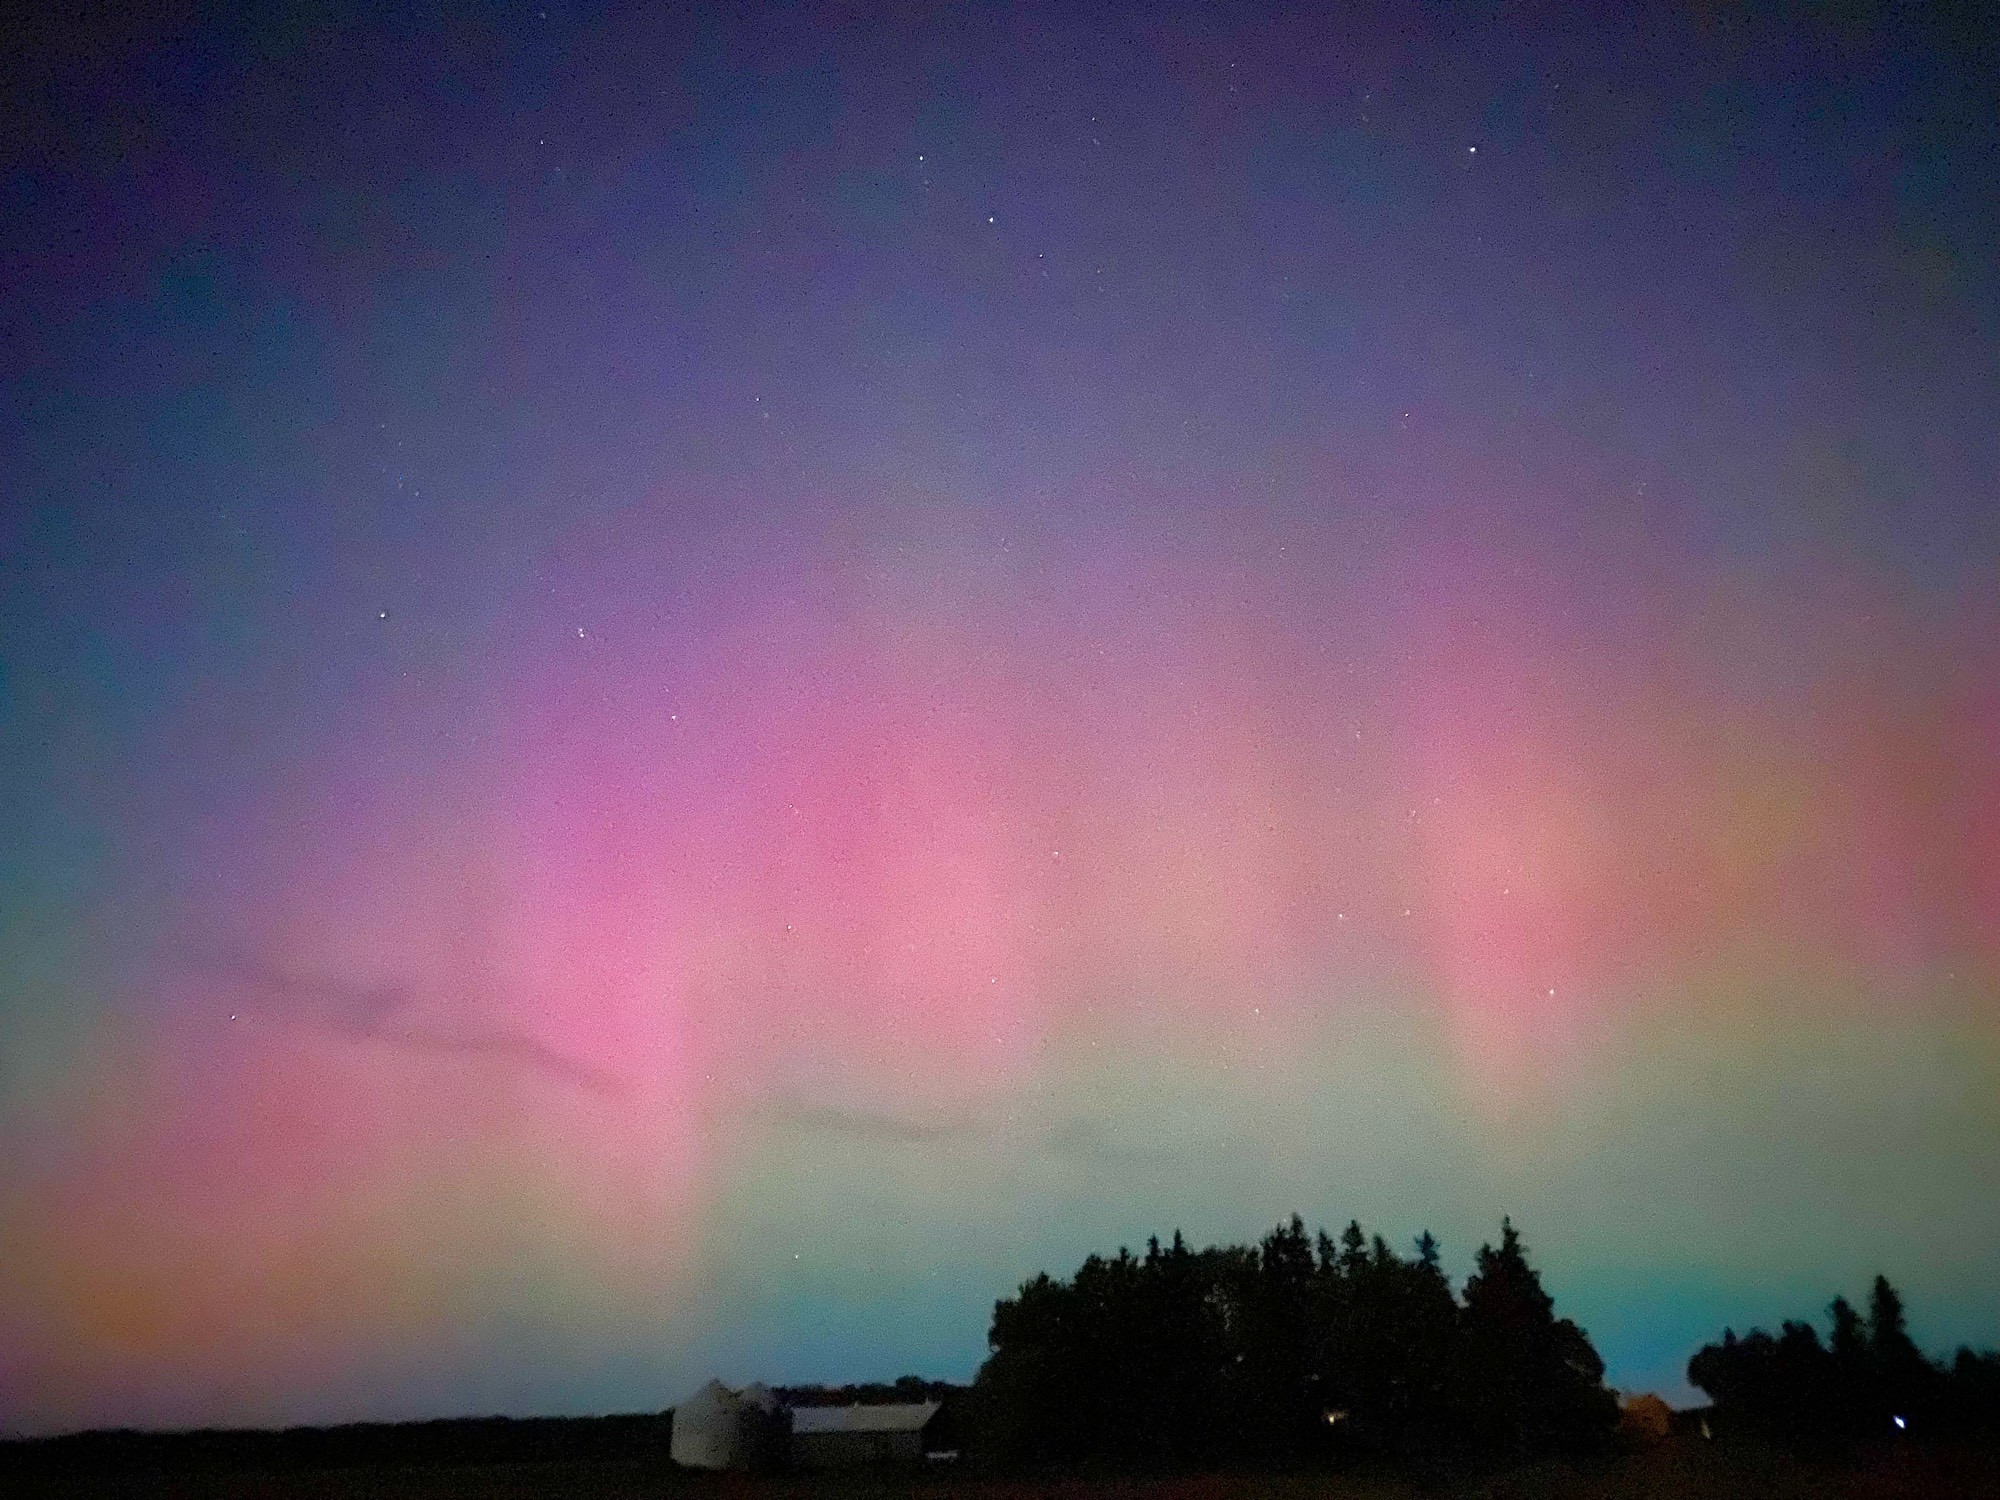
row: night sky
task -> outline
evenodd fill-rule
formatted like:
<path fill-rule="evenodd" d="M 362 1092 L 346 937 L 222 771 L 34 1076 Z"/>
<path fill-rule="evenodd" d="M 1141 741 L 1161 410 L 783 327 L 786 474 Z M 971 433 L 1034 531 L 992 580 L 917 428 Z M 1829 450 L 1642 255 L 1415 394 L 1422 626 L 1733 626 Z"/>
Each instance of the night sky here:
<path fill-rule="evenodd" d="M 701 1381 L 969 1377 L 996 1298 L 1033 1273 L 1180 1226 L 1195 1243 L 1253 1239 L 1282 1215 L 1441 1239 L 1455 1277 L 1512 1213 L 1559 1304 L 1597 1340 L 1613 1384 L 1686 1398 L 1685 1359 L 1723 1326 L 1813 1315 L 1880 1269 L 1906 1292 L 1921 1342 L 2000 1341 L 2000 47 L 1976 14 L 1837 5 L 1784 21 L 1722 3 L 1610 22 L 1538 7 L 586 9 L 528 4 L 40 18 L 11 49 L 0 229 L 0 1429 L 660 1409 Z"/>

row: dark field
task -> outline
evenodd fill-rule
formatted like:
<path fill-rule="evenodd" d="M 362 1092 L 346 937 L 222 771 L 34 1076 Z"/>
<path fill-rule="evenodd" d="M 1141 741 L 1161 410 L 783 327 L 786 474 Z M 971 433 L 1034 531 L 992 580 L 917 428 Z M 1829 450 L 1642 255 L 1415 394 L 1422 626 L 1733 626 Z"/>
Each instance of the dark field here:
<path fill-rule="evenodd" d="M 2000 1454 L 1907 1449 L 1840 1466 L 1811 1463 L 1771 1453 L 1674 1441 L 1643 1451 L 1579 1463 L 1543 1463 L 1509 1472 L 1421 1479 L 1359 1475 L 1208 1475 L 1150 1479 L 1027 1479 L 932 1473 L 825 1478 L 694 1475 L 647 1460 L 558 1461 L 496 1465 L 374 1466 L 297 1471 L 213 1470 L 167 1475 L 110 1472 L 0 1477 L 0 1494 L 114 1500 L 189 1500 L 193 1497 L 337 1500 L 408 1496 L 423 1500 L 640 1500 L 871 1500 L 892 1495 L 935 1500 L 1246 1500 L 1265 1496 L 1286 1500 L 1606 1500 L 1748 1500 L 1752 1497 L 1851 1497 L 1855 1500 L 1951 1500 L 1955 1497 L 2000 1497 Z"/>

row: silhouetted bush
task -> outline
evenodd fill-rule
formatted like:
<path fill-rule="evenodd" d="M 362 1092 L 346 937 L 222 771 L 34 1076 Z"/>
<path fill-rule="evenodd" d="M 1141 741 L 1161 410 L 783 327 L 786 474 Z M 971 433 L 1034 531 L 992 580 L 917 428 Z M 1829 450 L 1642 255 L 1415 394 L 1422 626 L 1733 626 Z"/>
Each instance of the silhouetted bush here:
<path fill-rule="evenodd" d="M 1616 1426 L 1616 1402 L 1602 1384 L 1603 1366 L 1581 1329 L 1557 1317 L 1509 1222 L 1498 1246 L 1485 1246 L 1461 1304 L 1440 1268 L 1436 1242 L 1427 1232 L 1406 1259 L 1352 1222 L 1338 1242 L 1323 1233 L 1312 1239 L 1296 1215 L 1256 1245 L 1191 1250 L 1177 1232 L 1165 1248 L 1154 1238 L 1143 1258 L 1090 1256 L 1068 1281 L 1041 1274 L 995 1306 L 988 1359 L 975 1384 L 975 1405 L 989 1451 L 1027 1462 L 1175 1466 L 1233 1460 L 1292 1462 L 1349 1450 L 1404 1454 L 1479 1451 L 1536 1452 L 1598 1444 Z"/>

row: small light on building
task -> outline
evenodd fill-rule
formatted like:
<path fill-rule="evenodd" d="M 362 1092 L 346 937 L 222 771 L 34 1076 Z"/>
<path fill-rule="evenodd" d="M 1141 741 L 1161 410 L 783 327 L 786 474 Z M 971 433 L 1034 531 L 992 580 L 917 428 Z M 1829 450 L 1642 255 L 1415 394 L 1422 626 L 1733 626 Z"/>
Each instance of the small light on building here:
<path fill-rule="evenodd" d="M 1895 1415 L 1892 1419 L 1897 1430 L 1906 1430 L 1907 1426 L 1906 1419 L 1900 1415 Z"/>
<path fill-rule="evenodd" d="M 1345 1410 L 1328 1410 L 1324 1412 L 1325 1422 L 1331 1427 L 1340 1426 L 1348 1420 L 1350 1414 Z"/>

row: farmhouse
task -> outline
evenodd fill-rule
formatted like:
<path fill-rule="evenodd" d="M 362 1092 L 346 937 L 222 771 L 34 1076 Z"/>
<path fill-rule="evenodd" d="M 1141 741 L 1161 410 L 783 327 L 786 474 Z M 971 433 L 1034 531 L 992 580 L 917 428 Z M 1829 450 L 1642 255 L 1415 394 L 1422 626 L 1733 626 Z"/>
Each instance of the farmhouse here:
<path fill-rule="evenodd" d="M 825 1468 L 880 1463 L 919 1463 L 938 1448 L 940 1401 L 914 1403 L 797 1407 L 792 1410 L 791 1460 L 800 1468 Z"/>

